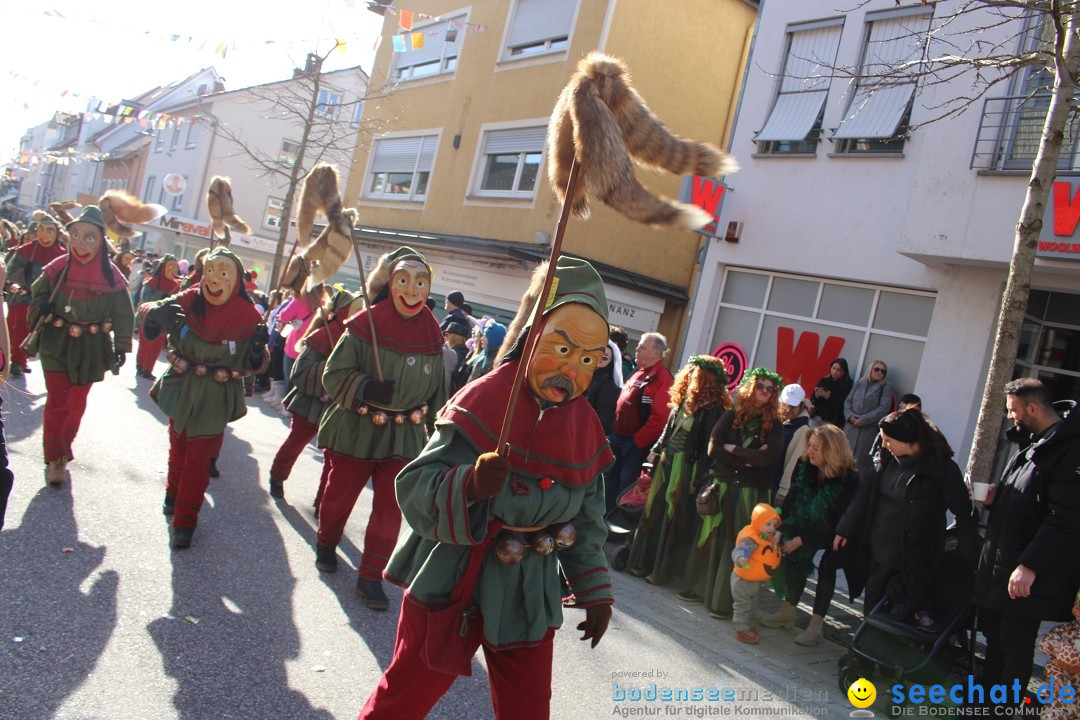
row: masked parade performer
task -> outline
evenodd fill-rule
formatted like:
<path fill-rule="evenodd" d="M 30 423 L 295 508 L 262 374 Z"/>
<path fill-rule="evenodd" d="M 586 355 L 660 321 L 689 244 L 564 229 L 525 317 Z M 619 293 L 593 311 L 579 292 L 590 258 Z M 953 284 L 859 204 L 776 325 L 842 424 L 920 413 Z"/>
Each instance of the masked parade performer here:
<path fill-rule="evenodd" d="M 30 354 L 39 353 L 47 391 L 43 428 L 47 483 L 60 485 L 67 476 L 67 464 L 74 457 L 72 445 L 77 434 L 92 384 L 103 379 L 107 368 L 117 373 L 131 347 L 134 313 L 123 276 L 110 260 L 105 238 L 106 228 L 101 208 L 90 204 L 66 227 L 69 237 L 69 253 L 50 261 L 32 287 L 29 321 L 33 327 L 41 317 L 40 333 L 31 339 Z"/>
<path fill-rule="evenodd" d="M 259 313 L 242 286 L 243 265 L 237 256 L 222 246 L 206 256 L 200 284 L 151 305 L 147 312 L 143 330 L 150 341 L 165 331 L 172 351 L 171 364 L 151 389 L 151 396 L 169 419 L 170 451 L 163 513 L 172 516 L 172 548 L 189 548 L 209 481 L 211 460 L 220 445 L 226 424 L 246 414 L 243 376 L 261 371 L 269 361 L 266 346 L 268 333 Z"/>
<path fill-rule="evenodd" d="M 346 320 L 362 307 L 357 294 L 338 289 L 331 299 L 329 310 L 322 310 L 326 318 L 314 321 L 307 335 L 302 340 L 302 346 L 292 369 L 290 377 L 292 386 L 281 403 L 291 414 L 289 434 L 279 449 L 270 468 L 270 495 L 275 498 L 284 499 L 284 483 L 288 478 L 297 459 L 305 446 L 317 436 L 319 423 L 323 413 L 330 405 L 322 380 L 327 358 L 344 332 Z M 316 514 L 324 491 L 330 464 L 325 461 L 318 491 L 315 500 Z"/>
<path fill-rule="evenodd" d="M 145 321 L 145 315 L 151 304 L 180 292 L 179 263 L 173 255 L 167 254 L 161 258 L 157 267 L 152 275 L 144 281 L 140 296 L 141 302 L 138 309 L 139 321 Z M 156 379 L 152 372 L 156 362 L 165 344 L 165 337 L 160 335 L 152 341 L 141 334 L 136 358 L 136 377 L 144 378 L 152 381 Z"/>
<path fill-rule="evenodd" d="M 433 422 L 446 397 L 441 331 L 427 304 L 432 272 L 421 253 L 403 246 L 381 257 L 367 284 L 372 306 L 347 319 L 346 330 L 327 359 L 322 381 L 332 404 L 323 415 L 317 441 L 330 465 L 326 486 L 319 508 L 316 567 L 325 572 L 337 571 L 336 549 L 357 499 L 370 476 L 374 494 L 372 512 L 368 522 L 355 592 L 371 610 L 386 610 L 389 603 L 380 579 L 398 537 L 401 515 L 395 496 L 394 479 L 405 464 L 417 456 L 425 443 L 425 425 Z M 378 378 L 377 358 L 381 363 L 382 379 Z"/>
<path fill-rule="evenodd" d="M 20 346 L 29 334 L 28 314 L 31 288 L 46 264 L 67 253 L 59 241 L 60 228 L 56 220 L 43 211 L 39 210 L 34 213 L 36 232 L 31 241 L 15 247 L 8 257 L 8 324 L 11 347 L 10 372 L 11 377 L 18 377 L 29 371 L 27 354 Z"/>
<path fill-rule="evenodd" d="M 554 632 L 562 623 L 562 570 L 573 594 L 572 606 L 585 609 L 586 620 L 577 626 L 596 647 L 611 618 L 612 588 L 602 547 L 607 537 L 603 475 L 613 458 L 598 418 L 583 395 L 608 342 L 607 303 L 601 279 L 589 263 L 560 256 L 535 349 L 512 417 L 506 458 L 494 452 L 523 350 L 525 330 L 540 294 L 547 263 L 541 265 L 506 337 L 506 357 L 493 371 L 462 389 L 440 414 L 434 434 L 421 455 L 403 470 L 396 481 L 399 503 L 412 531 L 396 548 L 386 577 L 406 587 L 392 661 L 359 717 L 401 720 L 424 717 L 460 674 L 470 675 L 471 657 L 483 644 L 496 719 L 528 720 L 549 717 Z"/>

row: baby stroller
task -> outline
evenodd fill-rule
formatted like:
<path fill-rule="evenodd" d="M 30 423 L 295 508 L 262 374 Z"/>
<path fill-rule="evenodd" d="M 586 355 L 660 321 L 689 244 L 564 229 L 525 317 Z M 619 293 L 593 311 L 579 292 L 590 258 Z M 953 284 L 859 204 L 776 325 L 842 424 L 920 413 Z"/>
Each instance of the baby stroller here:
<path fill-rule="evenodd" d="M 643 514 L 654 465 L 648 463 L 644 463 L 638 481 L 619 494 L 614 507 L 604 515 L 609 534 L 604 550 L 609 567 L 619 571 L 625 570 L 629 561 L 631 540 Z"/>
<path fill-rule="evenodd" d="M 973 657 L 975 637 L 973 604 L 971 600 L 975 570 L 970 560 L 961 553 L 955 532 L 951 528 L 946 539 L 946 553 L 933 585 L 940 589 L 931 612 L 935 621 L 931 627 L 921 627 L 890 613 L 891 602 L 887 595 L 876 605 L 854 632 L 847 653 L 839 659 L 839 686 L 843 693 L 859 678 L 883 677 L 894 682 L 908 681 L 929 684 L 942 683 L 957 661 L 966 661 Z"/>

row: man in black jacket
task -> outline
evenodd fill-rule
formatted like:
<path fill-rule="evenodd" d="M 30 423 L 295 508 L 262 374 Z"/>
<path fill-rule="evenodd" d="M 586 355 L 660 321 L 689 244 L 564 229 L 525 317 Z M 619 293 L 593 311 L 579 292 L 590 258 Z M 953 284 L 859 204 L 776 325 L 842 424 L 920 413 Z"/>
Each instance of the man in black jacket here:
<path fill-rule="evenodd" d="M 975 600 L 981 607 L 982 628 L 988 642 L 982 683 L 987 694 L 994 684 L 1006 684 L 1008 703 L 1022 703 L 1032 668 L 1035 644 L 1042 620 L 1071 620 L 1071 608 L 1080 584 L 1080 451 L 1080 413 L 1072 411 L 1063 420 L 1055 410 L 1049 391 L 1037 378 L 1022 378 L 1006 384 L 1008 416 L 1017 429 L 1031 440 L 1009 462 L 998 485 L 992 488 L 986 502 L 991 509 L 976 583 Z"/>

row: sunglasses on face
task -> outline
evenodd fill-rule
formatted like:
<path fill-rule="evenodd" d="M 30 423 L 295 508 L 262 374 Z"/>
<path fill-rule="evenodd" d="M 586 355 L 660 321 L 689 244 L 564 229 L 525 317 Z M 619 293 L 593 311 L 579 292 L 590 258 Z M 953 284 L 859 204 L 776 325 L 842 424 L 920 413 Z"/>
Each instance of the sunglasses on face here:
<path fill-rule="evenodd" d="M 776 392 L 776 387 L 772 385 L 765 385 L 759 383 L 755 385 L 755 390 L 771 395 Z"/>
<path fill-rule="evenodd" d="M 886 374 L 886 369 L 882 367 L 874 367 L 873 369 L 872 367 L 872 372 L 877 373 Z"/>

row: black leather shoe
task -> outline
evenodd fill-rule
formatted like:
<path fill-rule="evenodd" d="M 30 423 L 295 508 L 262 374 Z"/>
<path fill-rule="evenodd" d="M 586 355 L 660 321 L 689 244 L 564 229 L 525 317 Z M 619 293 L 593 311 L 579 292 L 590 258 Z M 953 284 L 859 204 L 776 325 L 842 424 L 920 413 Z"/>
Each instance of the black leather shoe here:
<path fill-rule="evenodd" d="M 216 464 L 216 458 L 211 458 L 210 464 L 209 475 L 210 478 L 220 478 L 220 473 Z"/>
<path fill-rule="evenodd" d="M 13 364 L 9 371 L 9 377 L 15 378 L 23 376 L 24 372 L 21 366 Z"/>
<path fill-rule="evenodd" d="M 384 611 L 388 609 L 389 601 L 384 591 L 380 580 L 369 580 L 358 577 L 355 590 L 355 594 L 361 599 L 368 608 L 379 611 Z"/>
<path fill-rule="evenodd" d="M 283 483 L 276 481 L 271 478 L 270 481 L 270 486 L 269 493 L 271 497 L 278 499 L 284 499 L 284 492 Z"/>
<path fill-rule="evenodd" d="M 175 509 L 175 505 L 176 501 L 174 497 L 166 496 L 163 503 L 162 509 L 163 515 L 170 516 L 174 515 Z"/>
<path fill-rule="evenodd" d="M 31 368 L 27 365 L 23 364 L 21 368 L 22 373 L 26 374 L 30 374 L 32 372 Z"/>
<path fill-rule="evenodd" d="M 190 548 L 193 535 L 193 530 L 182 528 L 173 528 L 171 542 L 172 549 L 181 549 Z"/>
<path fill-rule="evenodd" d="M 327 546 L 317 543 L 316 548 L 317 555 L 315 564 L 318 570 L 329 573 L 333 573 L 337 571 L 338 567 L 338 561 L 336 553 L 336 547 L 331 546 Z"/>

